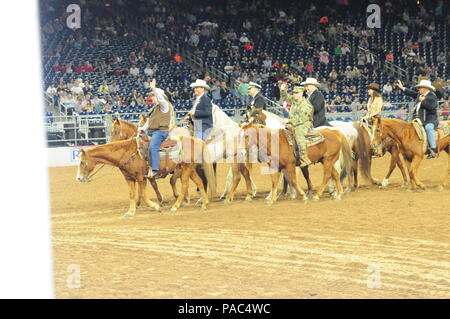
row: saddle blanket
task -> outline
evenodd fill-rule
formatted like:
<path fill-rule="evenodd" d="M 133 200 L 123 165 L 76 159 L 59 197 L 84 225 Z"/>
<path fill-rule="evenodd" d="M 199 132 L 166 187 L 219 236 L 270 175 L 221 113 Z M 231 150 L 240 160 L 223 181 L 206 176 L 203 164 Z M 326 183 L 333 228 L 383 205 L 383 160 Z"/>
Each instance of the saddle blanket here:
<path fill-rule="evenodd" d="M 324 137 L 319 131 L 315 130 L 310 130 L 306 135 L 305 137 L 307 141 L 307 147 L 313 146 L 323 142 L 325 139 Z M 290 146 L 296 145 L 295 138 L 295 133 L 292 131 L 294 130 L 286 129 L 285 128 L 285 132 L 289 145 L 292 145 Z"/>

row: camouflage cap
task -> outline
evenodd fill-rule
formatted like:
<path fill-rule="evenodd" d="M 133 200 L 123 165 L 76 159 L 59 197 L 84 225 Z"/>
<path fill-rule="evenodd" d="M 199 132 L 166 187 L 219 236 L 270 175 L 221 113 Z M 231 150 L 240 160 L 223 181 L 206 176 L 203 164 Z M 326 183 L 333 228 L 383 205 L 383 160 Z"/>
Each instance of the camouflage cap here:
<path fill-rule="evenodd" d="M 295 86 L 292 91 L 292 93 L 303 93 L 304 89 L 304 87 L 302 86 Z"/>

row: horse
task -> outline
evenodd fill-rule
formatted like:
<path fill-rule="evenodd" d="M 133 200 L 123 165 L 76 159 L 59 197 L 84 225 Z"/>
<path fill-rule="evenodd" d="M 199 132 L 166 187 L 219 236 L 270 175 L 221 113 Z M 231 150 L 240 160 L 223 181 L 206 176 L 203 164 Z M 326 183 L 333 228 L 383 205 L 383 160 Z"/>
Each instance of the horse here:
<path fill-rule="evenodd" d="M 232 139 L 239 133 L 239 124 L 235 122 L 222 111 L 217 105 L 213 104 L 213 108 L 212 110 L 214 127 L 206 142 L 206 146 L 213 158 L 215 163 L 222 161 L 227 158 L 227 149 L 232 146 Z M 251 165 L 245 165 L 232 162 L 229 170 L 224 191 L 220 198 L 226 200 L 234 177 L 240 179 L 241 174 L 244 176 L 247 188 L 247 192 L 246 201 L 250 201 L 256 194 L 256 187 L 251 178 L 249 168 L 251 171 Z M 192 131 L 185 127 L 174 127 L 169 133 L 169 138 L 180 136 L 193 136 Z M 176 183 L 177 179 L 181 177 L 180 172 L 175 171 L 170 180 L 174 194 L 174 196 L 177 196 Z M 140 115 L 140 125 L 142 125 L 148 118 L 144 115 Z M 198 171 L 199 175 L 204 179 L 201 171 Z"/>
<path fill-rule="evenodd" d="M 381 148 L 381 156 L 384 156 L 388 152 L 391 154 L 390 167 L 387 174 L 381 183 L 371 175 L 372 159 L 374 155 L 372 140 L 367 131 L 359 122 L 330 121 L 330 126 L 345 130 L 349 132 L 346 136 L 352 136 L 351 141 L 349 140 L 350 147 L 352 148 L 354 155 L 354 160 L 353 177 L 354 175 L 353 187 L 355 190 L 358 186 L 358 164 L 363 175 L 371 184 L 378 185 L 385 187 L 387 186 L 391 175 L 396 166 L 398 166 L 402 174 L 405 186 L 408 182 L 407 175 L 400 157 L 400 151 L 398 145 L 391 139 L 387 140 Z"/>
<path fill-rule="evenodd" d="M 139 150 L 137 138 L 133 138 L 117 141 L 83 150 L 81 150 L 80 158 L 76 180 L 80 182 L 87 182 L 91 181 L 91 174 L 97 164 L 104 164 L 118 167 L 124 175 L 129 187 L 130 207 L 123 217 L 130 217 L 134 216 L 136 209 L 136 203 L 135 199 L 136 191 L 136 181 L 139 186 L 139 198 L 144 200 L 148 205 L 158 211 L 162 210 L 160 205 L 149 200 L 146 194 L 146 175 L 148 163 L 139 156 Z M 215 190 L 215 177 L 212 170 L 212 166 L 208 160 L 209 156 L 203 141 L 193 138 L 180 136 L 174 140 L 181 150 L 179 157 L 175 160 L 167 156 L 161 159 L 161 167 L 165 167 L 166 171 L 173 171 L 177 166 L 181 166 L 182 195 L 177 198 L 170 211 L 175 213 L 180 206 L 188 187 L 189 179 L 192 179 L 199 189 L 202 195 L 202 210 L 206 209 L 209 202 L 208 197 L 214 196 Z M 200 178 L 195 169 L 200 163 L 203 167 L 209 183 L 207 196 Z"/>
<path fill-rule="evenodd" d="M 307 200 L 306 194 L 298 185 L 295 172 L 297 160 L 294 154 L 293 146 L 290 145 L 283 129 L 270 129 L 266 127 L 249 122 L 250 123 L 244 123 L 241 127 L 239 147 L 241 156 L 248 156 L 248 151 L 252 145 L 256 145 L 268 160 L 269 170 L 272 182 L 271 193 L 271 198 L 267 200 L 267 205 L 271 205 L 277 200 L 277 188 L 281 170 L 284 170 L 287 180 L 291 187 L 295 189 L 298 195 L 305 201 Z M 325 138 L 323 142 L 308 147 L 307 151 L 310 159 L 313 164 L 322 162 L 324 171 L 322 184 L 313 197 L 314 202 L 319 200 L 329 180 L 333 178 L 336 184 L 337 189 L 336 200 L 340 200 L 343 193 L 343 188 L 340 182 L 339 175 L 334 166 L 342 151 L 343 159 L 347 174 L 352 174 L 351 170 L 352 160 L 352 153 L 345 136 L 337 130 L 322 129 L 321 132 Z M 272 150 L 272 146 L 277 147 L 279 150 Z M 238 185 L 233 185 L 233 190 Z"/>
<path fill-rule="evenodd" d="M 406 162 L 410 179 L 408 190 L 409 191 L 415 190 L 417 185 L 420 189 L 425 189 L 425 185 L 418 179 L 417 173 L 420 165 L 424 157 L 425 153 L 423 149 L 423 142 L 417 134 L 413 124 L 398 119 L 384 118 L 379 118 L 374 121 L 373 131 L 374 135 L 373 142 L 374 146 L 378 147 L 384 143 L 389 138 L 393 140 L 397 143 Z M 438 154 L 444 149 L 447 153 L 449 158 L 448 161 L 448 167 L 438 187 L 438 191 L 442 191 L 447 184 L 450 170 L 450 135 L 448 135 L 438 140 Z M 450 121 L 448 123 L 450 126 Z"/>
<path fill-rule="evenodd" d="M 112 120 L 111 133 L 111 141 L 116 141 L 129 139 L 137 136 L 137 126 L 134 124 L 125 120 L 119 119 L 121 118 L 117 118 Z M 155 192 L 159 204 L 162 205 L 163 201 L 163 198 L 160 192 L 157 184 L 155 178 L 149 178 L 150 183 Z M 140 204 L 140 197 L 137 202 L 137 206 L 141 205 Z"/>

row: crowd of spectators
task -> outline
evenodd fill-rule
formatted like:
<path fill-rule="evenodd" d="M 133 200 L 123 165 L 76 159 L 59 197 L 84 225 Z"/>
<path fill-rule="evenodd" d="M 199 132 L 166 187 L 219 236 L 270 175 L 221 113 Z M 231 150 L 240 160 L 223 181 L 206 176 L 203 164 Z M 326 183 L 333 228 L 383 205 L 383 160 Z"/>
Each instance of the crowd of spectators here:
<path fill-rule="evenodd" d="M 156 29 L 161 36 L 177 41 L 182 49 L 195 53 L 208 63 L 216 67 L 218 60 L 224 61 L 219 70 L 228 76 L 229 81 L 225 82 L 203 75 L 212 88 L 211 95 L 215 103 L 220 105 L 222 100 L 229 99 L 236 105 L 245 105 L 249 102 L 246 87 L 249 81 L 267 84 L 265 95 L 278 102 L 280 81 L 299 83 L 308 77 L 316 77 L 322 85 L 321 89 L 327 96 L 327 107 L 330 112 L 343 112 L 358 108 L 367 103 L 367 96 L 356 80 L 367 80 L 382 79 L 383 95 L 387 101 L 400 93 L 393 81 L 376 65 L 373 54 L 358 52 L 349 42 L 335 42 L 335 34 L 349 34 L 358 39 L 358 44 L 376 53 L 381 60 L 395 63 L 399 55 L 412 65 L 417 65 L 417 75 L 421 78 L 429 78 L 435 75 L 439 63 L 449 63 L 450 52 L 439 52 L 436 65 L 429 66 L 418 53 L 422 44 L 435 40 L 436 25 L 445 19 L 441 1 L 436 1 L 434 15 L 430 12 L 431 4 L 411 6 L 409 10 L 403 10 L 405 4 L 412 1 L 384 2 L 383 9 L 388 19 L 397 17 L 401 11 L 401 17 L 393 27 L 394 32 L 407 34 L 412 25 L 424 29 L 419 39 L 408 39 L 402 52 L 387 51 L 380 43 L 368 40 L 376 38 L 376 31 L 350 22 L 367 17 L 365 8 L 369 1 L 342 1 L 328 2 L 306 1 L 301 4 L 291 1 L 282 1 L 276 4 L 266 0 L 198 1 L 169 0 L 165 1 L 132 1 L 121 0 L 110 2 L 120 8 L 125 8 L 143 24 Z M 159 42 L 143 38 L 141 47 L 127 56 L 113 53 L 97 61 L 70 61 L 66 63 L 55 63 L 51 69 L 54 74 L 76 74 L 77 78 L 66 83 L 63 79 L 47 88 L 47 93 L 54 97 L 55 103 L 63 103 L 78 111 L 108 111 L 114 106 L 145 105 L 149 100 L 140 88 L 148 89 L 150 80 L 159 74 L 159 66 L 149 63 L 149 53 L 171 59 L 176 54 Z M 73 32 L 62 42 L 48 48 L 44 55 L 59 58 L 67 47 L 73 50 L 94 50 L 98 46 L 108 45 L 115 37 L 136 38 L 140 36 L 127 26 L 126 14 L 108 18 L 95 17 L 95 11 L 87 8 L 85 15 L 96 31 L 87 36 L 81 32 Z M 59 11 L 53 1 L 42 1 L 49 4 L 44 10 L 51 19 L 43 20 L 42 35 L 43 47 L 47 48 L 53 36 L 64 31 L 62 23 L 67 15 L 48 14 Z M 83 76 L 89 73 L 96 73 L 103 77 L 132 76 L 137 86 L 127 94 L 121 94 L 118 84 L 108 80 L 94 88 Z M 166 87 L 166 93 L 173 101 L 190 99 L 192 93 L 187 84 L 199 74 L 192 76 L 177 72 L 172 77 L 182 85 L 177 89 Z M 301 55 L 286 54 L 280 57 L 279 50 L 270 50 L 261 44 L 281 39 L 289 43 Z M 441 100 L 445 100 L 449 94 L 448 81 L 435 77 Z M 335 61 L 350 61 L 349 65 L 336 64 Z M 102 7 L 101 1 L 94 1 L 95 5 Z"/>

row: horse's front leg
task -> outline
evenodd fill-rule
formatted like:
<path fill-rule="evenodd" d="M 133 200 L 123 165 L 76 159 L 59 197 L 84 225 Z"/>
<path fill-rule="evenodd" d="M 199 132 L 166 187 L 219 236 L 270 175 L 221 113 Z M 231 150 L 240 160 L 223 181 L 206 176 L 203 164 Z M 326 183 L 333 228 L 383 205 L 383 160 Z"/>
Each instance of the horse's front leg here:
<path fill-rule="evenodd" d="M 132 180 L 127 180 L 127 182 L 129 189 L 129 195 L 130 205 L 128 210 L 124 215 L 124 217 L 133 217 L 135 213 L 136 209 L 136 198 L 135 200 L 136 192 L 136 182 Z"/>
<path fill-rule="evenodd" d="M 297 180 L 296 168 L 295 164 L 291 165 L 287 165 L 286 169 L 285 170 L 285 177 L 291 186 L 296 192 L 299 197 L 300 195 L 300 199 L 305 200 L 307 200 L 307 197 L 305 193 L 300 187 Z"/>
<path fill-rule="evenodd" d="M 140 198 L 150 207 L 156 210 L 157 211 L 161 211 L 161 207 L 160 204 L 154 202 L 149 199 L 147 193 L 146 194 L 146 189 L 147 183 L 145 179 L 141 180 L 143 181 L 138 181 L 139 189 L 139 198 Z M 155 187 L 152 182 L 152 184 L 153 188 L 154 186 L 155 192 L 158 188 L 155 180 Z M 155 188 L 156 185 L 156 190 Z"/>
<path fill-rule="evenodd" d="M 308 189 L 308 195 L 312 195 L 313 191 L 313 186 L 311 181 L 310 178 L 308 166 L 303 166 L 305 167 L 301 167 L 301 170 L 304 177 L 307 183 Z"/>

